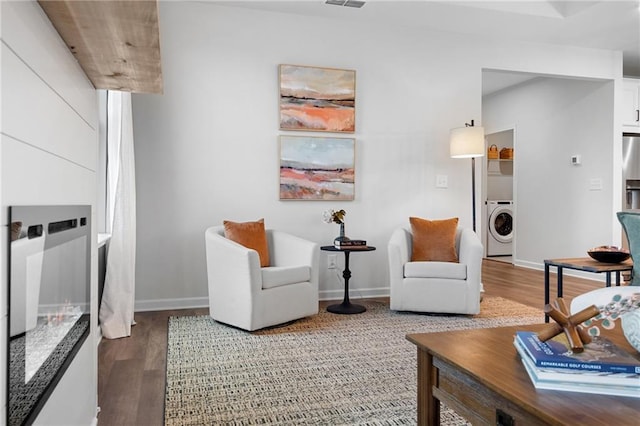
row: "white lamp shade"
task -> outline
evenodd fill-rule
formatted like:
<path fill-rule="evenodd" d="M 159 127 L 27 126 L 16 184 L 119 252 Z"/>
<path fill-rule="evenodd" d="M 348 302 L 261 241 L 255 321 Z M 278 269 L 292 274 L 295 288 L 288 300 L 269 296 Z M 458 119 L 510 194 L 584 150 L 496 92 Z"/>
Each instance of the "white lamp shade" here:
<path fill-rule="evenodd" d="M 450 133 L 450 156 L 453 158 L 467 158 L 484 156 L 485 151 L 484 128 L 479 126 L 453 128 Z"/>

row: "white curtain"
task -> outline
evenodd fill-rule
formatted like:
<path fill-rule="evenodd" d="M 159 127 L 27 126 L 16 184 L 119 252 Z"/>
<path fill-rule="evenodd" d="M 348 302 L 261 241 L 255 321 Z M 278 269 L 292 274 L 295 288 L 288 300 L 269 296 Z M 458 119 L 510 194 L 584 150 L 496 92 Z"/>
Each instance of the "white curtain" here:
<path fill-rule="evenodd" d="M 131 94 L 126 92 L 109 91 L 107 95 L 107 150 L 108 154 L 107 175 L 107 225 L 110 229 L 111 238 L 108 247 L 105 282 L 99 316 L 103 336 L 110 339 L 131 336 L 131 327 L 134 323 L 135 280 L 136 228 L 136 201 L 134 149 Z"/>

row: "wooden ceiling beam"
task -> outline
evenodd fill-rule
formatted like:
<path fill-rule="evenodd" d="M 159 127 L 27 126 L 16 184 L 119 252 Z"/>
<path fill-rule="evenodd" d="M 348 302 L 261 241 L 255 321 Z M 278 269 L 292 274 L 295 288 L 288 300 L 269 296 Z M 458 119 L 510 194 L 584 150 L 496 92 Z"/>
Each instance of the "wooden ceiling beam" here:
<path fill-rule="evenodd" d="M 144 93 L 162 94 L 163 90 L 160 49 L 158 5 L 156 0 L 93 1 L 63 0 L 39 0 L 40 5 L 77 60 L 90 80 L 97 89 L 105 89 Z"/>

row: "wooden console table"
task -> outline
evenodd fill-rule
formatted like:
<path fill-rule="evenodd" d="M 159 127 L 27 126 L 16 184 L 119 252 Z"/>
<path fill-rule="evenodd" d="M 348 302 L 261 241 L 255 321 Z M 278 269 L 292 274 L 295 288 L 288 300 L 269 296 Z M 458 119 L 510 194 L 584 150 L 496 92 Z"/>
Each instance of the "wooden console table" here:
<path fill-rule="evenodd" d="M 616 286 L 620 286 L 620 274 L 624 271 L 631 271 L 634 265 L 630 259 L 620 263 L 607 263 L 599 262 L 593 259 L 587 257 L 585 258 L 574 258 L 550 259 L 544 260 L 545 268 L 544 272 L 545 288 L 544 300 L 545 305 L 549 303 L 550 297 L 550 292 L 549 287 L 550 267 L 553 266 L 557 268 L 557 297 L 562 297 L 563 293 L 563 269 L 570 269 L 594 273 L 605 273 L 606 277 L 606 287 L 610 287 L 612 283 L 611 280 L 611 275 L 614 271 L 616 275 Z M 549 317 L 545 314 L 545 322 L 549 322 Z"/>
<path fill-rule="evenodd" d="M 418 425 L 440 425 L 440 401 L 474 424 L 522 426 L 520 425 L 636 425 L 640 415 L 640 402 L 638 398 L 535 389 L 529 378 L 513 345 L 515 332 L 522 330 L 539 331 L 545 324 L 406 335 L 407 339 L 417 345 L 418 369 Z M 640 355 L 627 343 L 618 326 L 607 337 L 640 359 Z"/>

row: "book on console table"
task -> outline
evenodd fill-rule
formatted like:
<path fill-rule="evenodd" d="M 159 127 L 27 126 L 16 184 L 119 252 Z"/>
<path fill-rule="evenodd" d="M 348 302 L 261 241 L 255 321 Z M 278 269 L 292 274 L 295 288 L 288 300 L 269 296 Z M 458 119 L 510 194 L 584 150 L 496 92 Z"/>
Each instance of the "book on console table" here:
<path fill-rule="evenodd" d="M 587 387 L 592 385 L 599 386 L 610 387 L 627 389 L 632 390 L 640 397 L 640 374 L 632 373 L 617 373 L 587 370 L 567 369 L 558 369 L 543 367 L 537 367 L 527 353 L 525 349 L 516 338 L 514 344 L 521 358 L 521 360 L 534 385 L 547 385 L 549 389 L 554 384 L 561 385 L 563 389 L 569 386 L 573 386 L 578 388 Z"/>
<path fill-rule="evenodd" d="M 343 241 L 338 240 L 334 241 L 334 247 L 339 248 L 348 248 L 352 249 L 357 248 L 366 248 L 367 244 L 366 240 L 348 239 L 350 240 L 341 240 Z"/>
<path fill-rule="evenodd" d="M 520 345 L 526 355 L 536 368 L 549 368 L 561 371 L 589 371 L 634 374 L 640 374 L 640 361 L 616 346 L 609 340 L 600 336 L 594 337 L 592 342 L 584 345 L 584 351 L 580 353 L 575 353 L 571 351 L 565 336 L 561 334 L 545 342 L 539 340 L 536 333 L 527 331 L 518 331 L 516 334 L 515 343 Z"/>

